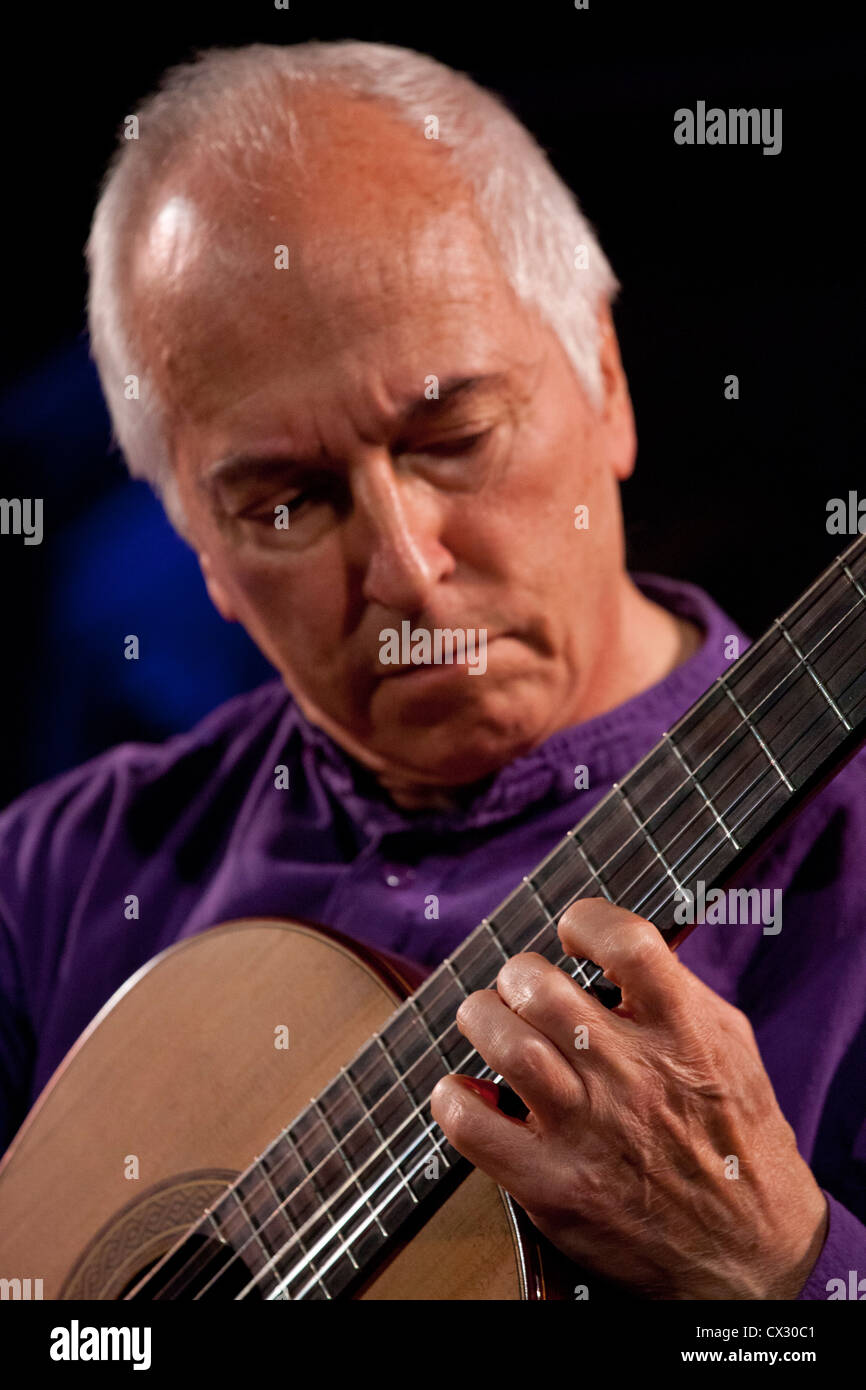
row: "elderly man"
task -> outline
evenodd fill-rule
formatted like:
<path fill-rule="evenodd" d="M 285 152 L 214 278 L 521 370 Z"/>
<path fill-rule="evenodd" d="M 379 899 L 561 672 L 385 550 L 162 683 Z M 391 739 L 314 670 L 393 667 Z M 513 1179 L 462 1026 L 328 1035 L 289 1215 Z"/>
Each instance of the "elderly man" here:
<path fill-rule="evenodd" d="M 229 918 L 266 914 L 313 918 L 426 965 L 437 964 L 708 686 L 742 634 L 701 590 L 626 570 L 618 486 L 635 465 L 635 427 L 609 309 L 617 281 L 575 203 L 529 135 L 492 96 L 428 58 L 384 46 L 350 43 L 210 52 L 179 68 L 128 122 L 99 201 L 90 242 L 92 342 L 117 435 L 133 471 L 150 479 L 199 558 L 209 594 L 224 618 L 243 624 L 281 676 L 162 746 L 124 745 L 26 795 L 2 816 L 2 1091 L 4 1143 L 83 1027 L 115 988 L 157 951 Z M 864 1052 L 862 909 L 853 891 L 866 847 L 861 761 L 850 766 L 773 847 L 749 880 L 786 890 L 784 950 L 758 926 L 700 927 L 674 956 L 651 924 L 598 898 L 575 905 L 559 924 L 565 951 L 597 961 L 622 991 L 622 1005 L 610 1012 L 539 955 L 521 954 L 502 968 L 496 989 L 469 996 L 458 1026 L 529 1107 L 525 1120 L 502 1113 L 495 1089 L 448 1077 L 435 1088 L 432 1112 L 451 1142 L 516 1196 L 545 1234 L 576 1262 L 639 1297 L 821 1298 L 851 1269 L 866 1270 L 864 1101 L 858 1075 Z M 430 661 L 433 638 L 465 634 L 458 659 Z M 570 1046 L 577 1026 L 589 1021 L 595 1042 L 585 1053 Z"/>

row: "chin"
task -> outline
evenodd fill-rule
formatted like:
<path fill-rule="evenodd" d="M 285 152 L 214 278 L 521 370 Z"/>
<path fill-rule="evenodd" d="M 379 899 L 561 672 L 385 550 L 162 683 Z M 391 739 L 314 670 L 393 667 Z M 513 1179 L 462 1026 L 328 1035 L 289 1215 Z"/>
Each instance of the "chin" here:
<path fill-rule="evenodd" d="M 419 776 L 446 786 L 465 786 L 489 776 L 527 752 L 543 740 L 538 721 L 516 721 L 512 718 L 506 726 L 485 722 L 466 725 L 465 721 L 449 721 L 409 736 L 408 745 L 388 752 L 405 766 L 407 761 Z"/>

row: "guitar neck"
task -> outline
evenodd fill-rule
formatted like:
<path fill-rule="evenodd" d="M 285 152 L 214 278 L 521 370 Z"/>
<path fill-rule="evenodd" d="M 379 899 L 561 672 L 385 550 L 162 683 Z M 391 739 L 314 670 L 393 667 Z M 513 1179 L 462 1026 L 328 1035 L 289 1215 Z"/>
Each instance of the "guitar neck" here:
<path fill-rule="evenodd" d="M 782 617 L 726 671 L 630 773 L 608 793 L 395 1013 L 388 1023 L 250 1168 L 196 1229 L 203 1233 L 236 1231 L 238 1208 L 268 1255 L 253 1283 L 270 1298 L 332 1298 L 348 1290 L 382 1255 L 384 1247 L 471 1170 L 430 1118 L 429 1097 L 437 1081 L 452 1070 L 483 1077 L 490 1070 L 458 1031 L 454 1019 L 459 1003 L 473 990 L 493 987 L 500 966 L 513 954 L 530 948 L 566 970 L 587 989 L 601 977 L 598 966 L 563 956 L 554 924 L 568 905 L 585 896 L 603 896 L 654 923 L 672 947 L 690 931 L 689 903 L 730 880 L 779 824 L 791 816 L 866 741 L 866 536 L 841 555 Z"/>

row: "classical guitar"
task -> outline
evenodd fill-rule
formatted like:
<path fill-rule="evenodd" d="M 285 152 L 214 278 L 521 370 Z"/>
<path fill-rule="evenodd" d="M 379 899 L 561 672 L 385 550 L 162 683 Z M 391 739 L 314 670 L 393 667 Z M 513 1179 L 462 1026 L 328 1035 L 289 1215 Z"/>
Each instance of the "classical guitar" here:
<path fill-rule="evenodd" d="M 452 1149 L 429 1115 L 429 1096 L 437 1080 L 449 1071 L 489 1077 L 489 1070 L 456 1029 L 455 1010 L 468 991 L 492 987 L 501 962 L 522 949 L 540 952 L 602 998 L 611 988 L 592 961 L 563 958 L 554 926 L 559 914 L 578 897 L 602 895 L 652 921 L 673 949 L 688 933 L 674 915 L 682 888 L 728 883 L 763 844 L 866 741 L 866 536 L 857 539 L 684 716 L 423 983 L 399 964 L 308 924 L 272 919 L 227 923 L 172 947 L 143 967 L 104 1007 L 47 1084 L 0 1165 L 0 1280 L 42 1279 L 43 1297 L 55 1299 L 441 1299 L 531 1299 L 570 1296 L 574 1272 L 536 1232 L 511 1199 Z"/>

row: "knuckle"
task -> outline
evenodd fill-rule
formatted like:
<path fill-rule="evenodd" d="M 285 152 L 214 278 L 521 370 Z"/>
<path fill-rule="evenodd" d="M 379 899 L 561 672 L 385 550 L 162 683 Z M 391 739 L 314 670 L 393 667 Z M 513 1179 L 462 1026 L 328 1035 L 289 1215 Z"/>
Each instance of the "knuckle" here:
<path fill-rule="evenodd" d="M 629 971 L 650 971 L 657 960 L 660 940 L 656 930 L 649 925 L 640 927 L 629 933 L 618 934 L 612 939 L 610 955 L 616 965 Z"/>

